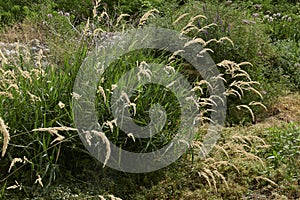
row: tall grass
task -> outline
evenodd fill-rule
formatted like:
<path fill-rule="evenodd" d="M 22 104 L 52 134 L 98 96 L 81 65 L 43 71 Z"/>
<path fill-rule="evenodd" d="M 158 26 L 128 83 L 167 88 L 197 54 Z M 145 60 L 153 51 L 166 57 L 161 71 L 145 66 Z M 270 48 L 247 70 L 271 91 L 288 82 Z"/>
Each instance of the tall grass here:
<path fill-rule="evenodd" d="M 1 69 L 1 89 L 2 93 L 0 97 L 2 104 L 0 111 L 1 115 L 7 124 L 2 123 L 2 131 L 4 135 L 4 147 L 7 147 L 7 153 L 3 160 L 3 164 L 1 168 L 1 181 L 11 180 L 17 179 L 22 182 L 30 184 L 37 176 L 45 181 L 45 185 L 51 184 L 59 175 L 60 154 L 63 154 L 62 148 L 64 142 L 70 144 L 77 133 L 72 129 L 66 128 L 72 125 L 72 116 L 70 112 L 70 106 L 72 82 L 76 75 L 76 71 L 80 64 L 85 52 L 84 48 L 81 48 L 75 58 L 74 65 L 65 66 L 66 69 L 62 69 L 52 66 L 43 66 L 39 63 L 36 68 L 28 63 L 19 62 L 19 65 L 4 64 Z M 29 159 L 20 164 L 12 162 L 18 158 L 20 159 L 24 157 Z M 8 169 L 10 162 L 15 163 Z M 5 126 L 9 127 L 7 132 L 5 132 Z M 9 143 L 8 142 L 9 134 L 11 139 Z M 22 174 L 27 174 L 27 176 L 19 176 Z M 1 153 L 4 155 L 6 148 Z M 57 131 L 65 131 L 60 134 Z M 11 185 L 11 181 L 7 182 Z"/>
<path fill-rule="evenodd" d="M 0 99 L 3 104 L 0 108 L 2 140 L 4 145 L 0 180 L 4 188 L 18 188 L 24 190 L 28 194 L 33 190 L 48 187 L 64 175 L 62 169 L 66 166 L 71 168 L 72 164 L 82 166 L 87 163 L 80 164 L 87 154 L 79 154 L 78 152 L 87 153 L 80 142 L 75 129 L 71 112 L 71 101 L 76 94 L 72 94 L 73 84 L 78 70 L 88 51 L 97 43 L 105 44 L 105 40 L 98 37 L 105 36 L 110 37 L 114 35 L 111 31 L 146 25 L 154 18 L 158 17 L 157 10 L 151 10 L 141 17 L 138 23 L 129 25 L 125 15 L 115 18 L 108 15 L 105 11 L 101 13 L 96 12 L 100 1 L 96 1 L 93 17 L 88 19 L 86 23 L 76 27 L 72 24 L 68 24 L 72 31 L 76 32 L 74 38 L 63 38 L 72 44 L 78 37 L 80 41 L 72 58 L 61 45 L 60 65 L 42 66 L 38 59 L 35 67 L 23 61 L 15 65 L 4 63 L 0 71 Z M 208 93 L 210 85 L 197 72 L 191 65 L 177 55 L 158 50 L 142 50 L 128 53 L 108 67 L 98 85 L 97 101 L 98 121 L 103 125 L 105 136 L 119 146 L 125 149 L 136 152 L 145 152 L 152 151 L 168 144 L 176 132 L 180 119 L 179 105 L 172 93 L 162 86 L 155 84 L 148 84 L 136 89 L 132 97 L 128 99 L 129 111 L 137 125 L 145 126 L 149 123 L 149 108 L 153 105 L 159 103 L 166 110 L 168 122 L 161 132 L 147 140 L 135 138 L 131 134 L 126 134 L 116 127 L 109 108 L 116 83 L 127 71 L 148 63 L 158 63 L 165 64 L 170 71 L 176 71 L 182 73 L 191 84 L 197 95 L 196 103 L 201 108 L 200 119 L 204 128 L 210 120 L 211 106 L 215 103 Z M 259 83 L 254 80 L 245 68 L 253 66 L 244 60 L 238 62 L 230 61 L 223 57 L 217 65 L 220 72 L 219 76 L 214 78 L 222 80 L 226 87 L 225 96 L 234 97 L 235 101 L 231 106 L 248 116 L 250 120 L 255 121 L 254 113 L 252 109 L 257 106 L 265 108 L 261 101 L 242 101 L 246 93 L 261 98 L 261 93 L 256 87 Z M 207 19 L 205 15 L 184 14 L 176 14 L 176 19 L 171 20 L 172 28 L 193 37 L 192 41 L 184 45 L 188 46 L 200 42 L 205 48 L 203 52 L 217 52 L 209 48 L 209 44 L 222 45 L 226 43 L 234 48 L 235 42 L 226 35 L 214 38 L 204 38 L 205 31 L 209 31 L 219 26 L 215 23 L 208 23 L 198 28 L 198 22 Z M 217 185 L 222 184 L 229 188 L 225 175 L 221 168 L 227 165 L 238 172 L 239 170 L 235 163 L 222 159 L 217 160 L 207 158 L 204 163 L 198 160 L 195 165 L 198 177 L 206 182 L 212 190 L 218 191 Z M 252 159 L 261 163 L 261 159 L 254 154 L 251 139 L 264 143 L 257 138 L 245 138 L 237 135 L 230 143 L 216 147 L 227 156 L 227 148 L 235 150 L 240 159 Z M 203 134 L 199 132 L 198 137 L 190 151 L 197 152 L 201 151 L 201 142 Z M 150 76 L 151 72 L 144 69 L 143 73 Z M 55 19 L 47 25 L 57 24 Z M 241 145 L 234 144 L 233 140 L 238 140 Z"/>

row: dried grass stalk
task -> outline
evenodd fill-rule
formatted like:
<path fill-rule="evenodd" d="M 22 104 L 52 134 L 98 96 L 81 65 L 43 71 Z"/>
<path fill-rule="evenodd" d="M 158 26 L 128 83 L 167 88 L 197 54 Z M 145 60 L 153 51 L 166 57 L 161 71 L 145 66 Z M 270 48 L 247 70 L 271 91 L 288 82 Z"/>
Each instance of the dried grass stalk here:
<path fill-rule="evenodd" d="M 177 23 L 186 16 L 190 14 L 189 13 L 185 13 L 181 15 L 171 24 L 175 25 Z"/>
<path fill-rule="evenodd" d="M 9 174 L 12 168 L 15 164 L 15 163 L 20 162 L 22 163 L 24 161 L 20 158 L 14 158 L 12 161 L 8 171 Z"/>
<path fill-rule="evenodd" d="M 38 177 L 35 182 L 36 183 L 34 184 L 39 183 L 40 186 L 43 187 L 42 179 L 39 174 L 38 176 L 37 174 Z"/>
<path fill-rule="evenodd" d="M 89 34 L 89 30 L 90 20 L 88 17 L 86 24 L 84 28 L 83 33 L 84 36 L 88 36 Z"/>
<path fill-rule="evenodd" d="M 6 188 L 9 190 L 10 189 L 15 189 L 19 188 L 19 190 L 22 190 L 22 186 L 23 188 L 22 183 L 19 184 L 15 179 L 15 184 Z"/>
<path fill-rule="evenodd" d="M 101 138 L 103 143 L 105 143 L 106 147 L 106 155 L 105 160 L 103 164 L 103 167 L 105 167 L 107 163 L 111 153 L 111 149 L 109 140 L 108 139 L 104 133 L 99 131 L 92 130 L 91 132 L 94 134 L 95 134 Z M 87 132 L 89 132 L 88 130 Z"/>
<path fill-rule="evenodd" d="M 122 14 L 117 18 L 116 27 L 119 26 L 120 21 L 125 17 L 129 17 L 131 15 L 127 14 Z"/>
<path fill-rule="evenodd" d="M 130 139 L 131 137 L 134 142 L 135 142 L 135 138 L 133 134 L 132 133 L 128 133 L 127 135 Z"/>
<path fill-rule="evenodd" d="M 213 173 L 219 177 L 224 183 L 227 189 L 228 191 L 229 189 L 229 187 L 227 182 L 225 178 L 221 173 L 216 170 L 214 170 Z"/>
<path fill-rule="evenodd" d="M 2 152 L 2 156 L 3 158 L 5 154 L 9 143 L 10 137 L 10 135 L 8 131 L 8 126 L 6 126 L 2 118 L 0 116 L 0 131 L 3 135 L 3 145 Z"/>
<path fill-rule="evenodd" d="M 204 177 L 208 184 L 211 190 L 212 187 L 211 184 L 209 177 L 205 174 L 207 173 L 202 172 L 198 172 L 198 174 L 201 178 L 201 176 Z"/>
<path fill-rule="evenodd" d="M 77 131 L 77 129 L 69 127 L 49 127 L 47 128 L 39 128 L 31 130 L 33 131 L 39 131 L 43 132 L 46 131 L 50 133 L 52 136 L 53 134 L 56 135 L 58 131 Z"/>
<path fill-rule="evenodd" d="M 33 94 L 31 94 L 28 90 L 27 93 L 30 97 L 30 100 L 33 102 L 39 102 L 37 101 L 41 102 L 41 98 Z"/>
<path fill-rule="evenodd" d="M 100 200 L 107 200 L 103 197 L 105 196 L 100 195 L 96 196 L 99 197 Z"/>
<path fill-rule="evenodd" d="M 2 64 L 3 66 L 8 63 L 8 59 L 6 58 L 0 48 L 0 55 L 2 58 Z"/>
<path fill-rule="evenodd" d="M 14 99 L 13 95 L 12 94 L 8 92 L 4 92 L 0 91 L 0 97 L 1 95 L 9 98 L 10 99 Z"/>
<path fill-rule="evenodd" d="M 111 130 L 112 133 L 114 128 L 114 127 L 113 123 L 114 124 L 117 126 L 116 121 L 117 123 L 116 119 L 115 119 L 111 121 L 107 121 L 103 123 L 103 126 L 108 126 Z"/>
<path fill-rule="evenodd" d="M 93 18 L 96 18 L 97 16 L 97 9 L 100 5 L 101 0 L 96 0 L 95 2 L 94 0 L 93 14 Z"/>
<path fill-rule="evenodd" d="M 156 9 L 152 9 L 150 10 L 144 14 L 141 18 L 139 22 L 139 26 L 141 26 L 145 24 L 145 23 L 151 16 L 154 17 L 153 13 L 156 13 L 154 12 L 158 13 L 159 11 Z"/>
<path fill-rule="evenodd" d="M 250 113 L 252 117 L 252 121 L 254 122 L 255 121 L 255 117 L 253 112 L 251 108 L 247 105 L 239 105 L 235 107 L 239 110 L 241 110 L 241 108 L 243 108 L 247 109 Z"/>
<path fill-rule="evenodd" d="M 9 174 L 11 170 L 14 165 L 19 162 L 20 163 L 26 164 L 24 163 L 28 162 L 28 160 L 24 155 L 24 159 L 20 158 L 14 158 L 11 163 L 8 171 Z"/>
<path fill-rule="evenodd" d="M 111 200 L 123 200 L 120 198 L 116 197 L 113 195 L 108 195 L 108 198 L 109 196 Z"/>
<path fill-rule="evenodd" d="M 56 138 L 49 144 L 52 144 L 57 141 L 61 141 L 66 138 L 65 137 L 59 134 L 58 135 L 58 131 L 77 131 L 77 129 L 69 127 L 50 127 L 46 128 L 41 128 L 31 130 L 33 131 L 38 131 L 45 132 L 45 131 L 50 133 L 51 135 L 55 135 L 58 137 Z"/>
<path fill-rule="evenodd" d="M 104 87 L 99 86 L 98 89 L 97 93 L 100 93 L 104 100 L 105 103 L 107 99 L 106 96 L 105 92 L 103 88 Z"/>
<path fill-rule="evenodd" d="M 203 15 L 199 14 L 201 15 L 197 15 L 191 18 L 190 17 L 190 22 L 196 22 L 194 21 L 200 18 L 206 19 L 207 21 L 207 17 Z"/>
<path fill-rule="evenodd" d="M 278 184 L 277 184 L 273 181 L 265 177 L 261 176 L 254 177 L 256 178 L 254 179 L 259 180 L 260 179 L 268 182 L 277 187 L 278 187 Z"/>

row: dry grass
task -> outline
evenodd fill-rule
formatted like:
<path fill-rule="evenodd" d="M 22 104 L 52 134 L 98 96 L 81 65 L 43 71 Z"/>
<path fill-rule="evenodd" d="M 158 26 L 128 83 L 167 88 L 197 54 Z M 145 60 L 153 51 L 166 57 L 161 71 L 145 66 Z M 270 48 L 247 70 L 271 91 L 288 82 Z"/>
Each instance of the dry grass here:
<path fill-rule="evenodd" d="M 114 26 L 118 27 L 120 24 L 121 20 L 125 17 L 130 17 L 130 15 L 128 14 L 121 14 L 117 19 L 116 25 Z"/>
<path fill-rule="evenodd" d="M 1 42 L 10 43 L 18 42 L 23 43 L 28 43 L 33 40 L 36 39 L 44 43 L 46 40 L 46 32 L 48 31 L 44 30 L 40 25 L 34 24 L 28 20 L 25 20 L 21 23 L 15 24 L 15 25 L 11 27 L 7 27 L 2 33 L 0 33 Z"/>
<path fill-rule="evenodd" d="M 274 181 L 263 175 L 259 176 L 252 172 L 257 170 L 262 171 L 267 170 L 265 161 L 256 154 L 260 151 L 270 147 L 258 134 L 265 128 L 255 130 L 255 125 L 248 127 L 237 127 L 225 128 L 222 133 L 222 137 L 215 147 L 212 151 L 209 157 L 202 159 L 196 155 L 201 155 L 202 143 L 199 141 L 194 141 L 192 147 L 195 153 L 193 157 L 188 157 L 188 159 L 193 159 L 193 164 L 191 164 L 192 173 L 197 173 L 200 179 L 202 178 L 207 184 L 208 188 L 216 193 L 220 190 L 226 193 L 232 191 L 233 185 L 236 185 L 236 178 L 241 181 L 245 178 L 255 180 L 258 182 L 263 181 L 270 183 L 273 187 L 277 188 L 278 186 Z M 246 188 L 242 189 L 246 191 Z"/>
<path fill-rule="evenodd" d="M 235 63 L 234 61 L 224 60 L 216 65 L 219 67 L 225 69 L 224 74 L 220 74 L 214 79 L 219 79 L 223 81 L 227 86 L 225 94 L 227 96 L 237 96 L 241 101 L 244 96 L 245 92 L 249 92 L 260 97 L 262 99 L 262 94 L 255 88 L 260 83 L 253 81 L 247 71 L 242 68 L 247 67 L 254 67 L 251 63 L 247 62 Z M 214 26 L 218 25 L 213 23 L 203 26 L 202 28 L 198 28 L 196 21 L 200 19 L 206 19 L 206 17 L 202 15 L 193 16 L 188 19 L 185 19 L 191 14 L 187 13 L 184 13 L 177 18 L 173 23 L 173 25 L 180 25 L 184 27 L 180 29 L 181 34 L 187 34 L 191 32 L 196 33 L 202 32 Z M 204 49 L 198 53 L 198 56 L 202 56 L 203 53 L 210 52 L 214 52 L 210 49 L 204 47 L 213 42 L 219 44 L 219 43 L 228 42 L 234 47 L 234 43 L 229 37 L 214 38 L 207 41 L 200 37 L 195 37 L 190 41 L 185 44 L 183 49 L 176 52 L 169 58 L 169 64 L 173 64 L 176 60 L 176 56 L 182 52 L 184 48 L 197 43 L 201 44 Z M 256 122 L 256 118 L 252 109 L 257 106 L 264 107 L 262 108 L 266 109 L 266 107 L 261 101 L 255 102 L 254 101 L 247 104 L 236 105 L 236 109 L 241 110 L 243 113 L 242 109 L 247 111 L 251 114 L 252 122 Z M 199 90 L 202 96 L 203 94 L 203 84 L 204 84 L 211 89 L 213 89 L 211 85 L 206 81 L 202 80 L 194 84 L 193 92 Z M 200 107 L 211 106 L 216 103 L 211 98 L 207 99 L 200 98 L 196 100 L 198 101 Z M 229 78 L 233 82 L 226 83 Z M 205 119 L 206 121 L 210 121 L 209 119 Z M 201 119 L 204 119 L 203 114 Z M 205 114 L 208 111 L 204 111 Z M 181 25 L 186 23 L 186 25 Z"/>
<path fill-rule="evenodd" d="M 6 65 L 7 63 L 8 65 L 8 60 L 4 55 L 1 49 L 0 49 L 1 63 L 2 66 Z"/>
<path fill-rule="evenodd" d="M 274 99 L 274 104 L 269 108 L 267 113 L 264 114 L 259 116 L 259 121 L 266 125 L 269 124 L 273 126 L 277 126 L 279 121 L 281 125 L 281 123 L 284 122 L 290 122 L 299 123 L 300 121 L 300 97 L 299 93 L 288 93 L 284 96 L 282 96 L 275 100 Z"/>
<path fill-rule="evenodd" d="M 10 139 L 10 135 L 8 131 L 8 127 L 4 122 L 2 118 L 0 118 L 0 132 L 2 133 L 3 137 L 3 145 L 2 152 L 2 156 L 3 158 L 5 154 L 7 150 L 7 149 Z"/>
<path fill-rule="evenodd" d="M 111 151 L 110 141 L 109 141 L 104 132 L 93 130 L 91 131 L 83 131 L 84 136 L 87 143 L 90 147 L 92 145 L 91 140 L 94 137 L 101 138 L 102 142 L 106 145 L 106 155 L 105 159 L 103 163 L 103 168 L 105 167 L 110 157 Z M 113 128 L 112 122 L 107 122 L 109 123 L 108 126 L 111 126 L 109 127 Z"/>
<path fill-rule="evenodd" d="M 15 184 L 7 187 L 7 190 L 13 189 L 17 189 L 22 190 L 23 186 L 22 183 L 17 183 L 19 182 L 15 180 Z"/>
<path fill-rule="evenodd" d="M 150 193 L 161 194 L 165 195 L 163 199 L 226 199 L 232 197 L 240 199 L 248 197 L 249 187 L 254 187 L 250 184 L 256 183 L 256 186 L 263 187 L 267 182 L 271 188 L 268 190 L 276 191 L 279 187 L 271 178 L 261 174 L 265 169 L 266 171 L 265 164 L 256 154 L 260 149 L 267 148 L 263 139 L 258 136 L 259 132 L 255 133 L 246 131 L 243 127 L 234 127 L 230 128 L 226 128 L 221 139 L 212 151 L 209 157 L 200 160 L 196 153 L 201 150 L 202 145 L 200 141 L 194 141 L 192 147 L 194 154 L 184 158 L 184 167 L 176 170 L 176 175 L 172 175 L 168 176 L 168 181 L 163 180 L 154 187 Z M 172 195 L 167 195 L 170 189 L 172 191 Z M 168 188 L 168 190 L 161 189 L 163 188 Z"/>
<path fill-rule="evenodd" d="M 43 186 L 42 179 L 40 175 L 37 175 L 37 180 L 36 178 L 35 184 L 38 183 L 42 188 Z"/>
<path fill-rule="evenodd" d="M 49 133 L 52 135 L 58 136 L 49 144 L 52 144 L 56 142 L 57 141 L 62 141 L 66 138 L 65 137 L 59 134 L 58 131 L 77 131 L 77 129 L 69 127 L 50 127 L 46 128 L 41 128 L 33 129 L 32 131 L 48 132 Z"/>
<path fill-rule="evenodd" d="M 17 163 L 21 163 L 26 164 L 24 163 L 30 162 L 24 155 L 23 159 L 21 158 L 14 158 L 11 162 L 11 164 L 9 168 L 8 172 L 9 174 L 11 170 L 15 165 Z"/>
<path fill-rule="evenodd" d="M 154 17 L 154 14 L 152 13 L 158 13 L 160 12 L 156 9 L 152 9 L 150 10 L 143 15 L 139 21 L 139 24 L 137 25 L 141 26 L 145 25 L 145 24 L 150 17 Z"/>
<path fill-rule="evenodd" d="M 187 16 L 189 15 L 189 13 L 185 13 L 181 15 L 171 24 L 175 25 L 180 21 L 182 21 L 180 20 Z"/>
<path fill-rule="evenodd" d="M 225 184 L 223 185 L 227 188 L 225 189 L 229 189 L 229 187 L 226 179 L 219 168 L 222 165 L 230 165 L 229 163 L 225 161 L 221 162 L 220 161 L 216 161 L 212 158 L 208 158 L 203 162 L 204 164 L 205 165 L 201 167 L 197 173 L 198 173 L 199 177 L 203 177 L 206 181 L 208 184 L 210 189 L 212 189 L 213 188 L 216 193 L 218 191 L 217 187 L 217 182 L 220 182 L 220 185 Z M 234 166 L 233 166 L 234 168 L 236 167 Z"/>

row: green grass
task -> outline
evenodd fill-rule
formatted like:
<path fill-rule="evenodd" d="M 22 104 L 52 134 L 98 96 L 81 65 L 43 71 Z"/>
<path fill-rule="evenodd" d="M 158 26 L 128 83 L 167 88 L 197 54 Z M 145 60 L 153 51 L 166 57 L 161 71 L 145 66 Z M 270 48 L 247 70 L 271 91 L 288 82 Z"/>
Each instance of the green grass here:
<path fill-rule="evenodd" d="M 107 31 L 119 31 L 137 26 L 142 9 L 162 6 L 157 8 L 160 12 L 149 18 L 145 23 L 165 27 L 179 31 L 197 14 L 204 14 L 208 19 L 202 18 L 194 22 L 195 26 L 202 27 L 215 22 L 218 26 L 213 26 L 202 32 L 192 31 L 188 33 L 191 38 L 200 37 L 206 40 L 228 36 L 233 42 L 233 46 L 229 40 L 219 43 L 212 42 L 207 46 L 215 52 L 210 54 L 217 63 L 225 59 L 239 62 L 250 61 L 254 66 L 244 65 L 239 70 L 236 64 L 231 63 L 235 74 L 245 69 L 254 81 L 261 82 L 260 86 L 250 85 L 263 93 L 263 102 L 270 106 L 284 90 L 297 90 L 299 83 L 299 37 L 297 28 L 299 4 L 286 4 L 294 8 L 290 11 L 284 11 L 285 6 L 281 4 L 276 8 L 272 2 L 249 1 L 227 5 L 223 2 L 218 5 L 206 2 L 191 1 L 182 6 L 175 5 L 173 10 L 164 9 L 168 6 L 157 0 L 151 4 L 147 1 L 142 1 L 146 6 L 136 11 L 129 4 L 122 8 L 138 14 L 121 20 L 121 25 L 116 26 L 117 17 L 110 12 L 101 18 L 91 17 L 88 24 L 85 16 L 81 19 L 83 23 L 76 22 L 76 13 L 82 13 L 81 8 L 72 12 L 70 18 L 60 15 L 58 11 L 63 2 L 49 6 L 40 6 L 41 10 L 27 16 L 29 22 L 40 24 L 41 31 L 45 31 L 45 39 L 53 53 L 50 65 L 43 67 L 33 60 L 27 63 L 21 55 L 19 64 L 3 63 L 0 69 L 0 100 L 2 104 L 0 108 L 0 116 L 8 126 L 11 139 L 5 156 L 0 159 L 0 199 L 11 199 L 21 197 L 41 199 L 74 199 L 97 198 L 97 195 L 102 195 L 109 199 L 111 194 L 122 199 L 223 199 L 260 198 L 299 198 L 299 164 L 300 133 L 298 123 L 292 123 L 270 128 L 252 126 L 248 123 L 255 123 L 247 109 L 238 111 L 236 107 L 241 104 L 250 106 L 255 114 L 266 111 L 250 105 L 253 100 L 260 100 L 259 96 L 249 90 L 241 99 L 231 94 L 228 99 L 227 125 L 238 124 L 241 125 L 225 128 L 219 141 L 207 158 L 198 158 L 199 146 L 206 129 L 205 124 L 199 132 L 193 144 L 179 160 L 167 167 L 154 172 L 143 174 L 133 174 L 116 171 L 106 167 L 94 159 L 84 147 L 75 131 L 48 132 L 34 129 L 64 126 L 74 128 L 72 112 L 72 89 L 77 72 L 87 54 L 97 41 L 94 33 L 97 28 Z M 147 84 L 135 89 L 130 101 L 137 107 L 129 109 L 135 123 L 141 126 L 145 126 L 150 123 L 149 108 L 156 103 L 161 104 L 167 113 L 168 123 L 159 134 L 149 140 L 141 139 L 135 141 L 116 127 L 112 131 L 109 126 L 104 127 L 104 131 L 108 138 L 122 148 L 136 152 L 150 152 L 168 143 L 177 131 L 181 113 L 175 95 L 163 86 L 155 84 Z M 201 78 L 190 64 L 176 56 L 172 63 L 168 60 L 172 55 L 164 51 L 150 50 L 129 52 L 107 68 L 102 77 L 104 81 L 97 84 L 104 90 L 106 101 L 98 90 L 96 103 L 99 123 L 113 120 L 110 109 L 112 90 L 108 90 L 128 71 L 138 66 L 137 62 L 170 64 L 178 72 L 182 73 L 193 86 L 200 83 Z M 278 12 L 289 15 L 294 19 L 287 24 L 278 18 L 273 22 L 253 18 L 252 14 L 258 12 L 262 18 L 266 13 L 269 8 L 272 14 Z M 218 67 L 224 75 L 227 89 L 236 80 L 247 82 L 246 76 L 235 78 L 228 72 L 229 65 L 225 63 L 224 67 Z M 17 162 L 8 173 L 13 158 L 24 158 L 24 155 L 28 160 L 23 163 Z M 171 24 L 183 13 L 191 13 L 175 24 Z M 262 10 L 255 11 L 254 3 L 262 3 Z M 17 182 L 23 185 L 15 189 L 6 189 Z M 44 188 L 35 181 L 41 176 Z M 257 23 L 247 24 L 242 20 L 252 20 Z M 202 88 L 206 94 L 208 86 L 203 83 Z M 199 91 L 200 102 L 208 95 L 201 96 Z M 99 7 L 98 11 L 103 11 L 103 7 Z M 0 139 L 2 145 L 3 138 L 1 134 Z M 45 16 L 50 13 L 52 17 Z M 204 110 L 210 108 L 209 104 Z"/>
<path fill-rule="evenodd" d="M 299 161 L 300 151 L 299 153 L 300 144 L 299 125 L 292 123 L 279 128 L 271 128 L 266 132 L 266 136 L 268 141 L 271 146 L 266 153 L 267 158 L 271 168 L 276 169 L 280 168 L 283 170 L 284 174 L 279 175 L 276 179 L 283 179 L 289 181 L 294 182 L 299 180 L 299 170 L 300 165 Z"/>
<path fill-rule="evenodd" d="M 46 69 L 41 68 L 33 68 L 25 63 L 20 66 L 3 65 L 1 75 L 2 91 L 6 91 L 12 95 L 12 99 L 1 96 L 2 105 L 1 110 L 1 116 L 6 119 L 6 122 L 10 128 L 11 138 L 11 143 L 7 155 L 3 160 L 3 166 L 1 169 L 2 179 L 6 180 L 9 177 L 20 178 L 22 181 L 32 183 L 38 174 L 47 179 L 50 185 L 60 175 L 59 168 L 62 145 L 58 143 L 51 144 L 55 136 L 47 132 L 33 131 L 31 130 L 43 127 L 72 126 L 72 115 L 70 108 L 72 82 L 76 74 L 76 62 L 79 63 L 85 53 L 84 48 L 76 57 L 73 67 L 69 66 L 69 70 L 59 69 L 55 67 L 47 66 Z M 23 158 L 23 155 L 31 161 L 26 165 L 15 166 L 10 174 L 7 173 L 9 162 L 14 158 L 18 157 Z M 77 138 L 76 133 L 66 132 L 64 136 L 68 138 L 65 142 L 67 146 L 76 146 L 72 141 Z M 59 102 L 63 102 L 66 106 L 63 108 L 58 107 Z M 19 171 L 27 172 L 27 176 L 20 176 Z M 11 88 L 14 84 L 16 87 Z"/>

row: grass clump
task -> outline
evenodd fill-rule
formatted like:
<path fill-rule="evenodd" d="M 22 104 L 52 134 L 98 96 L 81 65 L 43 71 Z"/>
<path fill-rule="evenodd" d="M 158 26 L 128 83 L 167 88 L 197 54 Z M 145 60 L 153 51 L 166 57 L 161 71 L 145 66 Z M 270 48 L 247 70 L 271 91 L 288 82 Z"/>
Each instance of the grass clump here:
<path fill-rule="evenodd" d="M 297 34 L 289 40 L 275 41 L 279 39 L 291 36 L 294 30 L 290 26 L 286 33 L 278 31 L 270 21 L 263 20 L 252 13 L 255 6 L 248 2 L 251 9 L 245 12 L 240 10 L 245 4 L 240 5 L 230 2 L 223 2 L 220 7 L 210 3 L 189 2 L 182 6 L 173 5 L 172 9 L 155 8 L 163 1 L 133 1 L 123 9 L 134 15 L 122 14 L 115 17 L 109 10 L 111 6 L 101 1 L 94 2 L 94 8 L 84 11 L 80 8 L 60 0 L 47 6 L 39 5 L 43 13 L 36 13 L 27 23 L 38 22 L 37 28 L 43 29 L 43 37 L 50 47 L 52 54 L 51 63 L 45 67 L 40 61 L 44 55 L 42 50 L 35 60 L 20 54 L 20 62 L 11 63 L 3 58 L 0 70 L 0 122 L 1 140 L 3 144 L 0 173 L 1 198 L 13 198 L 11 191 L 18 191 L 18 195 L 30 198 L 45 196 L 68 198 L 104 198 L 117 199 L 116 196 L 126 199 L 182 199 L 276 198 L 299 198 L 298 147 L 298 126 L 294 124 L 281 128 L 249 130 L 248 127 L 240 126 L 225 129 L 220 140 L 208 157 L 201 158 L 202 144 L 214 101 L 208 94 L 211 86 L 191 65 L 179 56 L 180 52 L 172 53 L 161 50 L 150 50 L 134 51 L 124 55 L 107 68 L 97 85 L 96 100 L 98 119 L 103 128 L 102 138 L 108 139 L 123 149 L 139 153 L 153 151 L 169 143 L 178 129 L 181 114 L 176 97 L 171 91 L 158 84 L 147 84 L 135 89 L 132 96 L 122 95 L 127 103 L 128 110 L 135 123 L 142 127 L 151 123 L 149 112 L 151 106 L 159 103 L 166 112 L 167 123 L 160 133 L 146 140 L 138 138 L 119 129 L 110 109 L 117 82 L 128 70 L 139 69 L 136 79 L 140 76 L 151 78 L 154 72 L 149 69 L 149 63 L 160 63 L 165 65 L 168 71 L 181 73 L 191 83 L 192 89 L 197 95 L 196 103 L 201 109 L 200 117 L 202 126 L 188 152 L 170 166 L 155 172 L 146 174 L 129 174 L 106 168 L 90 156 L 80 141 L 73 123 L 71 100 L 77 96 L 72 91 L 77 71 L 89 51 L 99 44 L 104 44 L 112 37 L 119 37 L 117 31 L 123 32 L 131 28 L 149 25 L 166 27 L 194 38 L 183 46 L 187 47 L 200 43 L 204 48 L 203 53 L 208 52 L 217 64 L 220 74 L 216 79 L 223 81 L 228 102 L 228 125 L 246 122 L 257 123 L 256 113 L 265 109 L 262 99 L 273 100 L 279 94 L 281 89 L 298 89 L 298 68 Z M 147 5 L 136 9 L 135 2 Z M 145 8 L 150 8 L 143 16 L 140 11 Z M 270 38 L 267 34 L 274 27 L 274 33 Z M 111 149 L 107 148 L 107 161 Z M 288 185 L 288 181 L 292 181 L 293 185 Z M 69 188 L 68 184 L 76 185 Z"/>
<path fill-rule="evenodd" d="M 72 82 L 75 75 L 71 71 L 67 71 L 49 66 L 42 66 L 39 60 L 35 60 L 37 67 L 33 67 L 30 63 L 20 61 L 17 65 L 3 64 L 0 71 L 1 75 L 0 83 L 1 93 L 0 97 L 2 104 L 0 111 L 1 115 L 5 121 L 5 126 L 9 127 L 9 134 L 11 139 L 7 147 L 8 138 L 7 134 L 4 134 L 4 144 L 7 148 L 6 156 L 2 158 L 1 177 L 1 183 L 7 182 L 7 186 L 15 185 L 13 181 L 18 179 L 19 187 L 27 193 L 33 189 L 26 185 L 33 185 L 35 182 L 41 185 L 43 179 L 44 186 L 47 186 L 54 182 L 60 175 L 59 168 L 61 156 L 64 148 L 71 144 L 75 134 L 74 129 L 66 128 L 72 126 L 72 117 L 70 111 L 70 105 Z M 84 53 L 77 56 L 78 63 Z M 76 74 L 76 64 L 73 69 Z M 64 133 L 57 133 L 63 129 Z M 65 146 L 60 143 L 66 142 Z"/>

